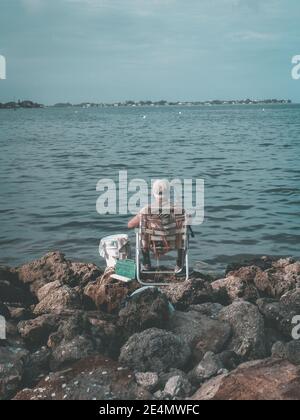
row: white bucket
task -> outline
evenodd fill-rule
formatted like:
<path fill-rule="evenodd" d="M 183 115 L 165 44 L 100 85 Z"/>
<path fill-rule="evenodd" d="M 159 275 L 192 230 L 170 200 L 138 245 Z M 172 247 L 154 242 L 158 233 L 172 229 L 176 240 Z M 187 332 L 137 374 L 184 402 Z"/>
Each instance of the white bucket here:
<path fill-rule="evenodd" d="M 124 260 L 130 258 L 131 254 L 130 246 L 130 242 L 127 234 L 116 234 L 103 238 L 100 243 L 99 248 L 99 252 L 100 256 L 106 259 L 106 263 L 108 268 L 115 267 L 117 260 Z"/>

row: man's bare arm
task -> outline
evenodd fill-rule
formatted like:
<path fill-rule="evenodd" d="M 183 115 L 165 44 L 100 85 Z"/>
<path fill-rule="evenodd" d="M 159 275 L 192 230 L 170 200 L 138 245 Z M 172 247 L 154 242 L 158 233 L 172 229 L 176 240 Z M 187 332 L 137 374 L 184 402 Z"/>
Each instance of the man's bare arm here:
<path fill-rule="evenodd" d="M 138 228 L 140 224 L 140 215 L 136 215 L 135 217 L 131 219 L 128 223 L 128 228 L 131 229 Z"/>

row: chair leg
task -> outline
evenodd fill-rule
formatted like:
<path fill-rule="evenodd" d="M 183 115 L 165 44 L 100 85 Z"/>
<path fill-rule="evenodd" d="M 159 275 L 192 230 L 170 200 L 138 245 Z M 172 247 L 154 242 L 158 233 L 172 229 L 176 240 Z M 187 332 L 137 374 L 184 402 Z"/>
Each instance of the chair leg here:
<path fill-rule="evenodd" d="M 185 256 L 186 264 L 185 262 L 186 268 L 186 282 L 189 278 L 189 263 L 188 250 L 186 250 L 186 258 Z"/>

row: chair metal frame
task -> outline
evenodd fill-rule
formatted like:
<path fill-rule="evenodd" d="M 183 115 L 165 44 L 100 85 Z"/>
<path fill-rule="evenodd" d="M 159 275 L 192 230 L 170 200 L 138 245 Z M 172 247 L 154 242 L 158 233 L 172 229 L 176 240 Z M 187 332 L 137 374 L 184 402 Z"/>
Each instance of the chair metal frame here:
<path fill-rule="evenodd" d="M 164 270 L 159 271 L 155 270 L 151 271 L 145 271 L 141 272 L 140 267 L 141 263 L 140 261 L 140 257 L 142 250 L 141 244 L 142 232 L 142 224 L 140 221 L 140 226 L 136 230 L 136 265 L 137 281 L 143 286 L 155 286 L 159 287 L 168 285 L 168 283 L 148 283 L 141 280 L 141 273 L 146 274 L 153 274 L 157 275 L 170 274 L 174 274 L 174 271 L 162 271 Z M 185 239 L 185 247 L 181 249 L 185 252 L 185 281 L 189 279 L 189 233 L 188 218 L 186 214 L 185 219 L 184 231 Z M 175 251 L 179 249 L 175 248 L 167 252 Z M 148 251 L 151 253 L 151 250 Z"/>

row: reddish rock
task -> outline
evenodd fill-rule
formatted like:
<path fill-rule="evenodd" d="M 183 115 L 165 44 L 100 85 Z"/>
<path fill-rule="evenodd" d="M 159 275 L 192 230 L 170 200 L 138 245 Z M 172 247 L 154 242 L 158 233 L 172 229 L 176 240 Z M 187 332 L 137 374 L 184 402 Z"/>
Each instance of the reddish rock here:
<path fill-rule="evenodd" d="M 110 313 L 116 312 L 121 309 L 122 304 L 126 298 L 130 295 L 140 286 L 135 282 L 125 283 L 111 278 L 112 271 L 108 271 L 94 283 L 90 283 L 85 287 L 84 291 L 84 295 L 91 299 L 93 301 L 97 308 Z"/>
<path fill-rule="evenodd" d="M 222 375 L 207 382 L 193 395 L 192 400 L 300 400 L 300 368 L 293 365 L 287 361 L 272 359 L 267 359 L 262 361 L 250 362 L 241 365 L 234 371 L 228 374 Z"/>
<path fill-rule="evenodd" d="M 19 267 L 17 271 L 20 281 L 30 286 L 30 290 L 37 296 L 39 289 L 49 283 L 59 281 L 63 284 L 73 287 L 81 285 L 83 286 L 89 282 L 94 280 L 101 274 L 101 270 L 96 266 L 92 264 L 74 263 L 65 258 L 64 254 L 57 252 L 51 252 L 39 259 Z"/>
<path fill-rule="evenodd" d="M 260 297 L 258 289 L 255 286 L 254 281 L 255 277 L 260 270 L 256 267 L 252 266 L 250 267 L 241 267 L 238 271 L 229 274 L 226 278 L 218 280 L 212 283 L 212 288 L 216 291 L 225 290 L 232 301 L 242 298 L 249 301 L 256 301 Z"/>
<path fill-rule="evenodd" d="M 257 265 L 252 265 L 253 263 L 243 267 L 240 267 L 227 273 L 226 278 L 218 280 L 212 283 L 212 287 L 214 291 L 225 290 L 232 301 L 242 298 L 254 303 L 256 299 L 264 297 L 279 298 L 287 292 L 295 289 L 300 286 L 300 262 L 296 262 L 290 258 L 278 260 L 272 259 L 268 259 L 266 264 L 261 258 L 262 263 Z"/>
<path fill-rule="evenodd" d="M 59 325 L 59 318 L 51 314 L 47 315 L 43 315 L 35 319 L 24 321 L 19 322 L 18 326 L 18 330 L 21 336 L 29 347 L 38 348 L 38 347 L 46 344 L 50 334 L 57 330 Z"/>
<path fill-rule="evenodd" d="M 46 284 L 37 291 L 39 302 L 35 307 L 33 311 L 35 315 L 39 315 L 47 313 L 59 313 L 65 310 L 70 309 L 75 309 L 80 308 L 80 297 L 76 290 L 71 288 L 67 285 L 63 285 L 60 281 L 57 281 Z"/>
<path fill-rule="evenodd" d="M 95 356 L 76 363 L 70 368 L 61 372 L 53 373 L 41 380 L 35 389 L 26 389 L 18 393 L 14 399 L 17 400 L 143 400 L 152 399 L 152 395 L 147 391 L 136 383 L 134 378 L 134 374 L 128 370 L 120 367 L 117 363 L 105 358 L 102 356 Z"/>
<path fill-rule="evenodd" d="M 185 310 L 188 306 L 211 302 L 214 300 L 214 294 L 209 282 L 203 279 L 199 278 L 192 278 L 188 280 L 180 283 L 175 283 L 168 286 L 161 287 L 161 288 L 168 298 L 172 304 L 176 306 L 177 309 L 181 310 Z"/>

